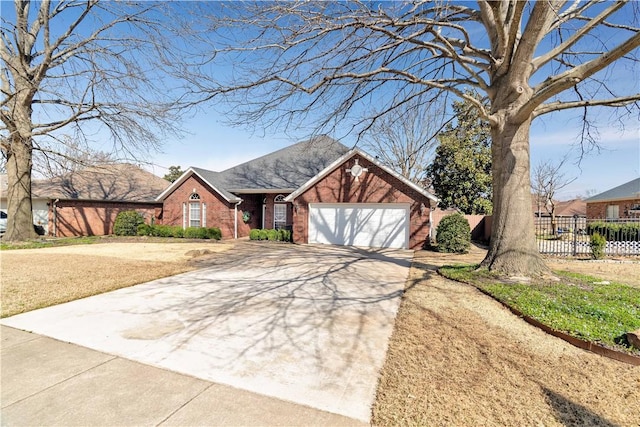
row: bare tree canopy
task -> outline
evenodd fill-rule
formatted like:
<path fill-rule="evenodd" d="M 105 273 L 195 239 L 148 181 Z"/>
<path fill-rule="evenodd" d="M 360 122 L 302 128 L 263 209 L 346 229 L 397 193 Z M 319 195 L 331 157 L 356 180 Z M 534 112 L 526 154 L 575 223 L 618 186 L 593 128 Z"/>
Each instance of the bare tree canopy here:
<path fill-rule="evenodd" d="M 40 152 L 36 152 L 34 156 L 33 167 L 34 173 L 43 177 L 48 178 L 58 177 L 91 166 L 96 166 L 116 163 L 117 161 L 111 153 L 101 151 L 94 149 L 86 142 L 77 140 L 72 138 L 67 135 L 62 135 L 57 138 L 59 145 L 54 155 L 50 155 Z M 37 154 L 43 154 L 38 157 Z"/>
<path fill-rule="evenodd" d="M 423 186 L 427 187 L 427 167 L 433 159 L 434 151 L 438 141 L 436 136 L 452 119 L 446 119 L 444 100 L 425 103 L 420 100 L 414 100 L 407 104 L 405 108 L 392 111 L 373 124 L 370 131 L 364 136 L 363 147 L 370 153 L 377 157 L 381 162 L 411 181 Z"/>
<path fill-rule="evenodd" d="M 558 192 L 572 183 L 578 178 L 574 177 L 567 177 L 565 172 L 562 171 L 567 159 L 565 158 L 555 162 L 551 160 L 542 161 L 535 166 L 532 172 L 531 186 L 538 208 L 538 217 L 540 215 L 542 208 L 551 216 L 552 234 L 557 235 L 556 215 L 555 217 L 557 199 L 556 201 L 555 198 Z"/>
<path fill-rule="evenodd" d="M 78 1 L 74 0 L 29 2 L 16 0 L 12 11 L 8 2 L 3 4 L 0 44 L 2 102 L 0 106 L 2 152 L 5 159 L 8 178 L 8 225 L 5 240 L 22 240 L 33 237 L 31 206 L 31 176 L 34 153 L 42 153 L 41 159 L 70 158 L 66 142 L 61 136 L 63 132 L 82 145 L 92 138 L 110 139 L 112 144 L 107 150 L 122 159 L 153 150 L 162 136 L 176 131 L 176 96 L 171 89 L 176 83 L 167 84 L 167 63 L 171 63 L 179 52 L 177 33 L 170 25 L 169 6 L 161 3 L 103 2 L 96 0 Z"/>
<path fill-rule="evenodd" d="M 584 110 L 585 138 L 589 136 L 587 108 L 612 107 L 620 114 L 638 114 L 637 85 L 624 84 L 624 79 L 638 79 L 637 59 L 640 40 L 638 3 L 626 1 L 480 1 L 476 3 L 458 2 L 251 2 L 208 3 L 195 13 L 209 18 L 200 35 L 191 40 L 197 47 L 191 51 L 203 52 L 208 44 L 210 57 L 200 58 L 199 65 L 212 58 L 226 69 L 214 76 L 202 68 L 192 83 L 190 95 L 197 99 L 226 98 L 237 121 L 291 129 L 306 125 L 328 133 L 346 130 L 362 134 L 387 114 L 416 99 L 428 100 L 449 93 L 474 104 L 480 116 L 490 123 L 492 134 L 493 197 L 493 226 L 490 250 L 482 266 L 510 275 L 527 276 L 549 273 L 537 251 L 530 205 L 529 142 L 531 120 L 545 114 L 568 109 Z M 472 90 L 482 95 L 488 106 L 468 95 Z"/>

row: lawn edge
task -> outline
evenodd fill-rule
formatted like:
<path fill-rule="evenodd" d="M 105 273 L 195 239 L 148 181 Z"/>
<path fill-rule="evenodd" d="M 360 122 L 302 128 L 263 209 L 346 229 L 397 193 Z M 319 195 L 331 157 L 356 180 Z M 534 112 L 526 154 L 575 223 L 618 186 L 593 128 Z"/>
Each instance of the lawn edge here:
<path fill-rule="evenodd" d="M 640 357 L 602 346 L 594 342 L 580 339 L 554 329 L 543 323 L 521 312 L 515 308 L 491 295 L 489 292 L 471 283 L 457 280 L 449 278 L 441 274 L 438 267 L 437 273 L 445 278 L 459 283 L 463 283 L 472 286 L 479 291 L 502 305 L 515 315 L 519 317 L 531 325 L 540 329 L 546 333 L 561 339 L 578 348 L 618 361 L 636 366 L 640 366 Z"/>

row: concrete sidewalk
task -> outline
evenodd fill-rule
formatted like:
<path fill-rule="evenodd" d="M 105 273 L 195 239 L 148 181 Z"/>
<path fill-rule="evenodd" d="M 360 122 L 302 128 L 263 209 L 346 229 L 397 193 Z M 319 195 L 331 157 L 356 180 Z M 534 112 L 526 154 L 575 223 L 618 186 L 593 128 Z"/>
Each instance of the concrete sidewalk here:
<path fill-rule="evenodd" d="M 134 362 L 126 359 L 1 325 L 1 425 L 6 426 L 35 425 L 87 425 L 150 426 L 163 425 L 236 426 L 280 425 L 329 426 L 364 426 L 361 421 L 304 406 Z"/>
<path fill-rule="evenodd" d="M 379 376 L 410 267 L 412 252 L 393 250 L 367 250 L 349 247 L 247 244 L 215 256 L 206 268 L 4 318 L 0 324 L 21 330 L 28 331 L 111 355 L 189 376 L 359 420 L 369 422 Z"/>

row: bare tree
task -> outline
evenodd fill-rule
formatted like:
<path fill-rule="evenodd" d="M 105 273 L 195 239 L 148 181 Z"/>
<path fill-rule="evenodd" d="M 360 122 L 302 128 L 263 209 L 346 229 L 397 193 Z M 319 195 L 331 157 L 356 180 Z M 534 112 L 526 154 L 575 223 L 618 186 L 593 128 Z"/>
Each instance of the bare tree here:
<path fill-rule="evenodd" d="M 63 175 L 90 166 L 95 166 L 115 163 L 119 160 L 115 158 L 112 153 L 96 150 L 83 141 L 76 140 L 67 135 L 64 135 L 56 139 L 58 143 L 55 150 L 37 150 L 34 154 L 33 165 L 33 172 L 46 178 L 51 178 Z"/>
<path fill-rule="evenodd" d="M 615 63 L 617 72 L 625 73 L 624 65 L 629 64 L 629 78 L 637 78 L 637 57 L 640 40 L 638 5 L 634 2 L 564 1 L 526 1 L 430 2 L 417 0 L 412 2 L 244 2 L 206 5 L 207 10 L 198 11 L 199 16 L 210 15 L 207 29 L 191 42 L 209 43 L 216 62 L 230 66 L 228 72 L 202 75 L 192 81 L 193 95 L 207 99 L 223 96 L 240 122 L 291 128 L 310 123 L 325 132 L 348 126 L 360 135 L 387 114 L 416 98 L 431 99 L 446 92 L 473 103 L 482 117 L 490 123 L 492 136 L 493 224 L 490 248 L 482 266 L 516 277 L 549 274 L 536 245 L 530 202 L 529 134 L 532 120 L 545 114 L 570 109 L 582 109 L 585 119 L 585 138 L 589 138 L 587 107 L 614 107 L 623 114 L 638 112 L 639 95 L 632 84 L 617 84 L 609 75 Z M 488 101 L 489 108 L 466 93 L 473 89 Z M 371 113 L 360 120 L 362 111 Z"/>
<path fill-rule="evenodd" d="M 433 157 L 435 148 L 438 143 L 436 136 L 452 119 L 446 120 L 445 115 L 445 104 L 443 100 L 423 103 L 415 99 L 404 108 L 392 111 L 374 123 L 364 138 L 363 145 L 369 152 L 377 157 L 380 161 L 406 178 L 420 185 L 425 186 L 427 177 L 427 168 Z"/>
<path fill-rule="evenodd" d="M 155 148 L 160 136 L 175 132 L 176 118 L 170 87 L 167 83 L 166 65 L 176 58 L 175 31 L 169 36 L 168 25 L 173 23 L 166 13 L 171 6 L 161 3 L 140 3 L 63 0 L 53 3 L 49 0 L 35 2 L 14 0 L 14 10 L 3 5 L 0 45 L 2 100 L 0 106 L 2 153 L 6 160 L 8 187 L 8 222 L 5 240 L 24 240 L 35 236 L 32 224 L 31 185 L 34 152 L 71 159 L 59 132 L 72 130 L 79 144 L 84 144 L 92 138 L 110 138 L 119 157 L 133 157 Z"/>
<path fill-rule="evenodd" d="M 557 192 L 564 188 L 575 181 L 577 177 L 570 178 L 566 176 L 562 169 L 566 161 L 566 157 L 558 162 L 554 162 L 550 160 L 542 161 L 536 165 L 532 174 L 531 187 L 538 206 L 538 216 L 543 206 L 551 218 L 552 235 L 557 235 L 556 206 L 557 200 L 555 199 Z"/>

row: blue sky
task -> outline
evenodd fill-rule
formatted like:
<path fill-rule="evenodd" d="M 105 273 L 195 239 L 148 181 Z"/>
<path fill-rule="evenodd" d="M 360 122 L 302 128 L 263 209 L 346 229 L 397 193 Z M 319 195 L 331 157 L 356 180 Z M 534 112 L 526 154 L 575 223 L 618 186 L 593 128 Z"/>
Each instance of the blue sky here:
<path fill-rule="evenodd" d="M 633 118 L 627 121 L 625 132 L 621 133 L 617 128 L 603 124 L 600 128 L 601 151 L 593 150 L 585 155 L 579 165 L 580 152 L 577 146 L 581 123 L 575 117 L 576 113 L 568 113 L 544 116 L 534 121 L 531 134 L 531 159 L 532 167 L 540 161 L 551 159 L 560 159 L 568 155 L 564 170 L 566 177 L 578 177 L 575 181 L 560 192 L 558 196 L 563 200 L 585 195 L 589 191 L 603 192 L 640 176 L 640 124 Z M 169 166 L 180 165 L 183 169 L 192 166 L 219 171 L 287 146 L 304 138 L 306 134 L 288 135 L 281 133 L 253 133 L 249 130 L 224 125 L 225 118 L 212 110 L 203 111 L 185 122 L 185 128 L 191 131 L 181 140 L 165 141 L 162 152 L 151 156 L 150 160 L 155 166 L 149 168 L 160 177 L 166 173 Z M 341 140 L 347 147 L 356 143 L 355 138 Z"/>
<path fill-rule="evenodd" d="M 557 160 L 567 157 L 564 169 L 565 177 L 577 179 L 557 194 L 559 199 L 568 199 L 602 192 L 636 178 L 640 176 L 640 126 L 637 115 L 623 120 L 624 132 L 620 128 L 620 122 L 613 119 L 612 110 L 600 109 L 589 120 L 598 127 L 600 150 L 592 150 L 581 156 L 579 144 L 582 123 L 580 119 L 581 109 L 548 114 L 534 120 L 530 137 L 531 147 L 531 166 L 548 159 Z M 249 128 L 233 128 L 225 125 L 225 117 L 215 110 L 224 111 L 224 106 L 216 105 L 215 109 L 203 106 L 203 110 L 184 124 L 191 131 L 180 141 L 166 141 L 162 152 L 151 159 L 157 165 L 153 171 L 162 176 L 170 165 L 180 165 L 184 169 L 191 165 L 214 170 L 223 170 L 227 168 L 284 147 L 308 136 L 302 129 L 299 134 L 276 133 L 272 130 L 254 133 Z M 623 88 L 622 93 L 628 94 L 640 91 L 637 65 L 632 67 L 617 67 L 613 65 L 596 76 L 608 82 L 612 87 Z M 349 147 L 356 143 L 355 136 L 349 136 L 345 139 L 332 135 Z M 539 76 L 534 76 L 531 83 L 546 78 L 545 71 Z M 622 14 L 615 18 L 624 21 L 630 17 Z M 479 37 L 485 37 L 483 29 L 477 28 Z M 618 34 L 612 33 L 609 41 L 615 40 Z M 586 39 L 585 43 L 591 43 L 592 39 Z"/>
<path fill-rule="evenodd" d="M 577 165 L 581 153 L 576 147 L 580 133 L 579 111 L 570 111 L 559 114 L 549 114 L 535 120 L 531 131 L 531 159 L 532 167 L 542 160 L 568 158 L 564 171 L 567 177 L 577 177 L 576 181 L 567 187 L 557 196 L 562 200 L 584 195 L 588 192 L 602 192 L 640 176 L 640 126 L 637 117 L 625 120 L 625 132 L 609 124 L 610 112 L 602 109 L 602 114 L 598 115 L 601 150 L 588 152 Z M 307 137 L 308 128 L 296 134 L 278 133 L 272 130 L 252 132 L 251 126 L 236 128 L 224 124 L 227 119 L 219 112 L 224 110 L 224 105 L 201 105 L 199 113 L 184 122 L 183 127 L 187 132 L 182 139 L 170 139 L 163 142 L 162 153 L 149 153 L 147 160 L 154 164 L 148 168 L 161 177 L 166 173 L 169 166 L 178 165 L 185 169 L 189 166 L 196 166 L 213 170 L 222 170 L 289 145 Z M 634 69 L 618 69 L 614 75 L 607 76 L 618 85 L 631 86 L 627 93 L 634 93 L 640 90 L 637 65 Z M 344 139 L 336 137 L 348 147 L 356 143 L 354 135 Z M 109 143 L 101 147 L 100 134 L 96 134 L 97 149 L 108 149 Z M 9 3 L 1 2 L 4 14 L 10 13 Z M 224 66 L 216 63 L 214 72 L 220 73 Z"/>

